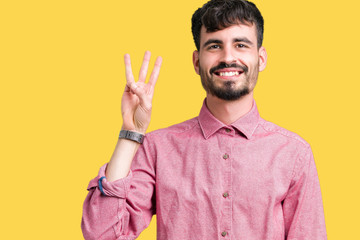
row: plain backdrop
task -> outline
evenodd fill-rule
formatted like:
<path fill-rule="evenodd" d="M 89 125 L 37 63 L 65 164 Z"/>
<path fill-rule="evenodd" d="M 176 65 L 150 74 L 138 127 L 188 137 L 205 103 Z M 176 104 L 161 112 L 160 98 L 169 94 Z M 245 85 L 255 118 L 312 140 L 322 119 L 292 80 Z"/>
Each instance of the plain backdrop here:
<path fill-rule="evenodd" d="M 152 122 L 149 131 L 175 124 L 198 115 L 205 94 L 192 65 L 192 53 L 195 48 L 190 29 L 192 13 L 206 1 L 200 0 L 171 1 L 167 0 L 109 1 L 78 0 L 30 1 L 0 1 L 0 100 L 1 104 L 0 133 L 1 184 L 0 213 L 0 239 L 82 239 L 80 225 L 87 184 L 97 174 L 99 167 L 109 160 L 114 149 L 122 122 L 120 110 L 122 92 L 125 85 L 123 54 L 130 53 L 132 60 L 134 73 L 138 73 L 144 52 L 149 49 L 153 54 L 151 66 L 156 56 L 162 56 L 164 60 L 154 97 Z M 359 41 L 358 28 L 359 22 L 359 1 L 309 0 L 297 1 L 279 0 L 265 1 L 255 0 L 265 19 L 264 45 L 268 53 L 268 65 L 264 72 L 260 73 L 258 84 L 255 89 L 255 96 L 261 116 L 266 119 L 297 133 L 312 145 L 320 180 L 328 235 L 328 239 L 360 239 L 358 216 L 360 215 L 359 178 L 360 163 L 359 146 L 359 94 Z M 139 239 L 156 239 L 156 215 L 148 228 L 142 233 Z"/>

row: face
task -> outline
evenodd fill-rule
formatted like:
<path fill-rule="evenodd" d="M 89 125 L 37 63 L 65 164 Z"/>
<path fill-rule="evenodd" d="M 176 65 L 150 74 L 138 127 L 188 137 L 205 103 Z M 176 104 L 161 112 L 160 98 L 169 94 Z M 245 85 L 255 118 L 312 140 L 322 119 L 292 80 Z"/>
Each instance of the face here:
<path fill-rule="evenodd" d="M 256 84 L 259 71 L 265 70 L 267 56 L 264 48 L 257 49 L 257 41 L 256 28 L 254 24 L 245 25 L 243 24 L 237 24 L 215 32 L 206 32 L 205 26 L 202 26 L 200 37 L 200 47 L 199 51 L 195 51 L 193 55 L 193 62 L 195 70 L 201 77 L 202 84 L 207 93 L 224 100 L 236 100 L 252 92 Z"/>

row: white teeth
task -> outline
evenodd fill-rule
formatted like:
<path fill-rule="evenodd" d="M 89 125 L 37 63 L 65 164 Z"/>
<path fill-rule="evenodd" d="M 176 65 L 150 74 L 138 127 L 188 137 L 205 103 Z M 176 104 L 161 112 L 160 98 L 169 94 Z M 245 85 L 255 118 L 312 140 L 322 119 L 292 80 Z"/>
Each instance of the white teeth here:
<path fill-rule="evenodd" d="M 239 72 L 237 71 L 235 72 L 220 72 L 220 76 L 234 76 L 239 75 Z"/>

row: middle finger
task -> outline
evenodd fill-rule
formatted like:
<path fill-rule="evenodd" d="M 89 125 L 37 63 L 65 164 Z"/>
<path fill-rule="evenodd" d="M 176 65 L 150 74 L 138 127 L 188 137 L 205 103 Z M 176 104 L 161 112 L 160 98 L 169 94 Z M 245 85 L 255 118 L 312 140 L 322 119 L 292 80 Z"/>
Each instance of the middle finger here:
<path fill-rule="evenodd" d="M 151 55 L 150 51 L 146 51 L 144 55 L 143 62 L 140 70 L 139 77 L 139 82 L 145 82 L 146 80 L 147 73 L 150 60 Z"/>

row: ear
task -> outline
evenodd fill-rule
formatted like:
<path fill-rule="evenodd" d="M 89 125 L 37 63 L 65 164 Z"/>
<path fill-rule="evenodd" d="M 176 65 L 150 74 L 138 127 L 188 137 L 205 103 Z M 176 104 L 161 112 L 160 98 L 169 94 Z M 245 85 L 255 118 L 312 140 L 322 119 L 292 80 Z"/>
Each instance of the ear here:
<path fill-rule="evenodd" d="M 193 53 L 193 63 L 195 71 L 199 76 L 199 53 L 196 49 Z"/>
<path fill-rule="evenodd" d="M 264 47 L 262 45 L 259 50 L 259 70 L 260 72 L 264 70 L 266 66 L 267 62 L 267 53 Z"/>

